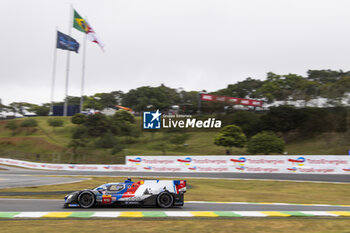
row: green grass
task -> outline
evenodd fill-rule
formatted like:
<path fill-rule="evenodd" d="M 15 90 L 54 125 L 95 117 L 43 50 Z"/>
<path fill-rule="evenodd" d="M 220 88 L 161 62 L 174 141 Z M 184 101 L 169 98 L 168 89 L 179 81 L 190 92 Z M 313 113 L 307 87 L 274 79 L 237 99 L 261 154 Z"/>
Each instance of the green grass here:
<path fill-rule="evenodd" d="M 239 202 L 273 202 L 284 203 L 307 204 L 323 204 L 346 205 L 350 205 L 350 184 L 344 184 L 319 183 L 303 182 L 277 181 L 232 180 L 212 179 L 186 179 L 189 188 L 185 196 L 185 200 L 190 201 L 216 201 Z M 39 192 L 62 191 L 89 189 L 96 187 L 104 183 L 113 182 L 124 181 L 126 178 L 118 177 L 90 177 L 92 179 L 76 183 L 56 185 L 51 185 L 35 187 L 0 189 L 0 192 Z M 13 196 L 16 198 L 48 198 L 59 199 L 64 197 L 64 195 L 34 195 L 30 196 Z M 134 181 L 140 180 L 137 178 L 133 178 Z"/>
<path fill-rule="evenodd" d="M 53 128 L 48 125 L 47 120 L 51 117 L 35 117 L 39 125 L 36 131 L 29 135 L 24 129 L 17 130 L 14 136 L 12 131 L 5 128 L 6 121 L 0 121 L 0 157 L 7 157 L 35 161 L 39 153 L 38 161 L 47 162 L 65 162 L 88 163 L 119 163 L 124 164 L 124 155 L 164 155 L 157 143 L 164 141 L 164 134 L 162 130 L 152 133 L 145 130 L 141 132 L 137 142 L 126 145 L 124 150 L 112 156 L 111 149 L 99 149 L 94 147 L 93 142 L 87 147 L 79 150 L 81 155 L 73 160 L 71 151 L 67 146 L 71 139 L 71 131 L 74 126 L 70 121 L 70 117 L 61 117 L 64 121 L 64 127 Z M 346 133 L 325 133 L 310 137 L 295 138 L 287 143 L 285 150 L 290 154 L 344 154 L 348 150 Z M 213 139 L 219 131 L 215 129 L 211 130 L 194 130 L 188 131 L 189 137 L 185 143 L 188 146 L 168 144 L 165 155 L 225 155 L 225 148 L 214 145 Z M 234 148 L 232 154 L 240 155 L 247 153 L 245 148 Z M 137 124 L 141 126 L 141 120 L 139 116 L 136 118 Z M 16 119 L 19 122 L 24 119 Z"/>
<path fill-rule="evenodd" d="M 285 233 L 304 232 L 313 232 L 317 233 L 328 232 L 349 232 L 350 222 L 347 218 L 327 219 L 320 218 L 314 219 L 297 218 L 261 219 L 258 218 L 242 219 L 243 218 L 231 219 L 205 218 L 203 219 L 160 219 L 156 220 L 152 219 L 107 219 L 101 220 L 97 219 L 73 220 L 69 219 L 51 220 L 15 220 L 1 221 L 0 228 L 0 232 L 4 233 L 23 232 L 24 230 L 29 233 L 40 232 L 192 232 L 201 232 L 205 233 L 214 232 L 218 233 L 225 232 L 281 232 Z"/>
<path fill-rule="evenodd" d="M 347 150 L 350 149 L 348 143 L 348 136 L 344 133 L 324 133 L 311 137 L 313 138 L 302 138 L 294 140 L 286 145 L 285 150 L 290 154 L 318 155 L 342 155 L 347 154 Z"/>

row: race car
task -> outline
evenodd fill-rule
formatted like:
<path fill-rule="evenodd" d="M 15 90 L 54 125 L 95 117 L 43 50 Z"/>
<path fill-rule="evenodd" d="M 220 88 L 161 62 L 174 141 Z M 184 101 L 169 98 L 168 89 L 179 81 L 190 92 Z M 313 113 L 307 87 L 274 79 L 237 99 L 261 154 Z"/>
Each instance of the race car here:
<path fill-rule="evenodd" d="M 95 206 L 124 206 L 128 205 L 143 206 L 157 206 L 163 208 L 168 208 L 174 206 L 184 206 L 184 194 L 186 191 L 186 180 L 141 180 L 137 182 L 132 182 L 130 178 L 124 181 L 126 182 L 116 183 L 107 183 L 90 190 L 88 189 L 74 192 L 65 196 L 65 200 L 64 207 L 76 207 L 89 208 Z"/>

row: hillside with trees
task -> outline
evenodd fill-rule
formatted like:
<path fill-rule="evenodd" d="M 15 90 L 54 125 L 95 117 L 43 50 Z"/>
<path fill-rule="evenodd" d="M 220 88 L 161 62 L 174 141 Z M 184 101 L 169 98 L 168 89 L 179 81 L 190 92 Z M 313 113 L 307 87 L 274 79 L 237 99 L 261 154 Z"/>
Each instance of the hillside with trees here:
<path fill-rule="evenodd" d="M 324 98 L 327 100 L 327 107 L 343 106 L 348 104 L 348 97 L 350 86 L 350 71 L 345 72 L 341 70 L 337 71 L 333 70 L 308 70 L 305 77 L 295 74 L 286 74 L 282 75 L 269 72 L 264 80 L 256 79 L 249 77 L 244 80 L 233 84 L 229 84 L 227 87 L 210 93 L 218 95 L 242 98 L 249 98 L 262 100 L 267 104 L 279 101 L 303 101 L 306 105 L 311 99 Z M 162 84 L 156 87 L 145 86 L 130 90 L 126 93 L 117 90 L 107 93 L 97 93 L 91 96 L 84 96 L 84 109 L 91 109 L 100 110 L 120 105 L 131 108 L 136 112 L 140 112 L 148 109 L 152 107 L 162 110 L 168 109 L 174 105 L 178 105 L 184 112 L 192 114 L 197 113 L 198 107 L 198 93 L 207 91 L 201 90 L 186 91 L 182 88 L 175 89 Z M 38 116 L 45 116 L 49 114 L 50 103 L 45 103 L 38 105 L 25 102 L 14 102 L 7 105 L 0 104 L 0 111 L 9 111 L 25 115 L 24 110 L 35 113 Z M 204 113 L 224 112 L 226 104 L 222 103 L 202 102 L 202 109 Z M 68 102 L 72 105 L 79 105 L 80 101 L 80 97 L 68 96 Z M 56 102 L 55 105 L 63 105 L 63 99 L 62 102 Z"/>

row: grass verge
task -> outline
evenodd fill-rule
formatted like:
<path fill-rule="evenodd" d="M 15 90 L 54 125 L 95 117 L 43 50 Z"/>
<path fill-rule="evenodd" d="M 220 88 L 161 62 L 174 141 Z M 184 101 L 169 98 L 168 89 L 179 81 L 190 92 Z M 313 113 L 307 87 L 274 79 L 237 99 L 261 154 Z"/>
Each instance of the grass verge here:
<path fill-rule="evenodd" d="M 282 203 L 323 204 L 345 205 L 350 204 L 350 184 L 344 184 L 318 183 L 307 182 L 275 181 L 234 180 L 205 179 L 187 179 L 187 182 L 190 187 L 185 195 L 186 201 L 220 201 L 243 202 L 278 202 Z M 93 188 L 104 183 L 124 181 L 125 177 L 89 177 L 92 179 L 76 183 L 56 185 L 51 185 L 35 187 L 0 189 L 0 192 L 46 192 L 55 191 L 78 190 Z M 64 195 L 34 195 L 32 196 L 11 196 L 11 198 L 42 198 L 59 199 L 64 197 Z M 139 178 L 133 178 L 134 182 Z"/>
<path fill-rule="evenodd" d="M 126 219 L 120 220 L 115 219 L 99 220 L 95 219 L 83 220 L 17 220 L 1 221 L 0 228 L 0 232 L 5 233 L 22 232 L 24 228 L 26 233 L 39 232 L 118 232 L 205 232 L 250 232 L 285 232 L 283 233 L 294 232 L 348 232 L 350 227 L 350 221 L 346 219 L 323 219 L 321 218 L 313 219 L 242 219 L 204 219 L 188 220 L 184 219 L 172 220 L 148 220 L 140 219 L 136 220 Z"/>

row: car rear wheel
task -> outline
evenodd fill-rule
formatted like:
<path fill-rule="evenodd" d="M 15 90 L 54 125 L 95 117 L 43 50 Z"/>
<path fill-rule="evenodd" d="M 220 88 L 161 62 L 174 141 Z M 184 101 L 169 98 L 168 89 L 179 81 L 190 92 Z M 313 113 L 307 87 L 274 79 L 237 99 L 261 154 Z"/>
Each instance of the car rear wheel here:
<path fill-rule="evenodd" d="M 78 201 L 80 206 L 83 208 L 89 208 L 93 206 L 95 202 L 95 195 L 92 193 L 88 191 L 83 191 L 78 197 Z"/>
<path fill-rule="evenodd" d="M 162 208 L 168 208 L 172 206 L 174 200 L 173 196 L 169 193 L 165 192 L 161 193 L 157 196 L 157 205 Z"/>

